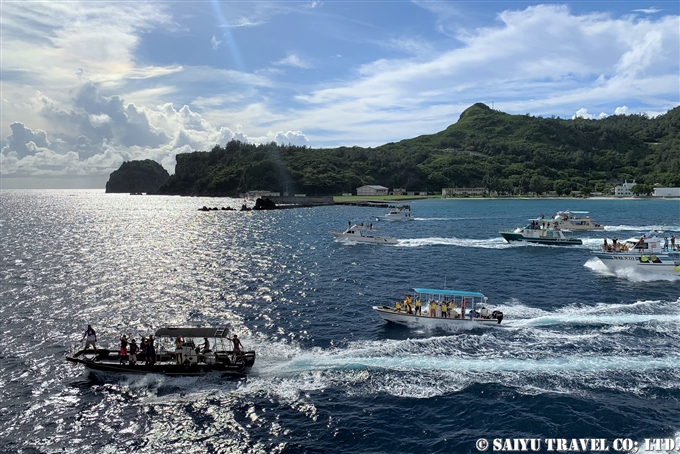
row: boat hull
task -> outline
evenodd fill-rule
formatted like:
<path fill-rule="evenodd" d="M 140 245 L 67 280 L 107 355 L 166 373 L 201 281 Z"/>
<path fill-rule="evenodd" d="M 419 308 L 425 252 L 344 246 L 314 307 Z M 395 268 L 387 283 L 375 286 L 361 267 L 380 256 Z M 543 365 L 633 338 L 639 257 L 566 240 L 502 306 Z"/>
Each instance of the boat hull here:
<path fill-rule="evenodd" d="M 233 352 L 216 352 L 216 357 L 222 359 L 211 363 L 200 362 L 177 364 L 170 361 L 162 361 L 152 364 L 145 364 L 142 360 L 133 365 L 126 362 L 121 365 L 119 353 L 104 349 L 99 349 L 95 352 L 91 350 L 83 350 L 66 356 L 66 360 L 74 364 L 81 364 L 92 370 L 106 372 L 126 374 L 160 374 L 170 376 L 197 376 L 209 373 L 232 374 L 244 374 L 255 362 L 255 351 L 243 352 L 243 359 L 232 362 Z"/>
<path fill-rule="evenodd" d="M 582 245 L 582 239 L 572 238 L 547 238 L 527 236 L 521 233 L 500 231 L 500 235 L 508 242 L 515 241 L 523 241 L 532 243 L 563 246 L 576 245 Z"/>
<path fill-rule="evenodd" d="M 373 310 L 377 312 L 385 321 L 395 323 L 411 326 L 432 327 L 459 326 L 500 326 L 502 318 L 498 319 L 494 318 L 453 318 L 433 317 L 426 315 L 419 315 L 411 314 L 401 311 L 397 311 L 393 308 L 386 306 L 373 306 Z"/>
<path fill-rule="evenodd" d="M 396 238 L 388 237 L 373 236 L 361 235 L 348 235 L 343 232 L 330 232 L 335 236 L 336 240 L 343 241 L 362 243 L 373 244 L 388 244 L 390 245 L 397 244 Z"/>
<path fill-rule="evenodd" d="M 680 260 L 675 259 L 666 254 L 641 254 L 621 252 L 607 252 L 593 251 L 593 253 L 606 267 L 612 271 L 623 270 L 633 270 L 651 273 L 659 273 L 675 275 L 680 275 Z"/>

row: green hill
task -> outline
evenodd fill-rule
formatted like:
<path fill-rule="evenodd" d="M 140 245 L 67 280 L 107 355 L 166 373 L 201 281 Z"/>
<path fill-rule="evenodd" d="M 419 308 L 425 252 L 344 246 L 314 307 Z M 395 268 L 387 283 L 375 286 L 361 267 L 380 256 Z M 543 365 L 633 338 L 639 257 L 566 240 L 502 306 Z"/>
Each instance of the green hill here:
<path fill-rule="evenodd" d="M 556 191 L 561 194 L 574 190 L 589 192 L 602 191 L 625 179 L 666 186 L 680 186 L 680 106 L 654 119 L 641 115 L 615 115 L 600 120 L 547 118 L 506 114 L 479 103 L 465 110 L 456 123 L 438 133 L 386 144 L 375 148 L 345 147 L 322 149 L 271 144 L 255 145 L 232 141 L 224 147 L 215 146 L 212 151 L 177 155 L 176 171 L 158 191 L 165 194 L 228 196 L 255 189 L 308 193 L 312 195 L 334 195 L 352 191 L 364 184 L 378 184 L 392 188 L 439 193 L 443 187 L 483 187 L 501 193 L 518 193 Z"/>

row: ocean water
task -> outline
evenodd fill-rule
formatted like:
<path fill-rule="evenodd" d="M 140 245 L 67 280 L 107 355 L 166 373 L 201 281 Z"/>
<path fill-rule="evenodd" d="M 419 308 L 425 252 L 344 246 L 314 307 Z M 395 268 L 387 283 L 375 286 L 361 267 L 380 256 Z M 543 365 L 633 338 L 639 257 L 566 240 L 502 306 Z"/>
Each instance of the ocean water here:
<path fill-rule="evenodd" d="M 411 202 L 414 222 L 375 221 L 386 209 L 340 206 L 260 212 L 196 211 L 203 206 L 240 206 L 242 200 L 105 194 L 101 191 L 1 191 L 0 196 L 0 325 L 3 339 L 0 348 L 0 452 L 33 453 L 458 453 L 477 452 L 477 439 L 542 438 L 624 438 L 640 443 L 649 438 L 679 439 L 680 427 L 680 276 L 608 272 L 590 253 L 606 236 L 624 239 L 651 228 L 680 233 L 680 200 L 425 200 Z M 64 355 L 79 342 L 87 323 L 96 327 L 100 346 L 115 346 L 122 333 L 138 338 L 166 325 L 209 326 L 228 324 L 258 356 L 250 375 L 229 380 L 211 375 L 194 378 L 142 377 L 96 374 L 65 362 Z M 502 328 L 451 331 L 413 329 L 384 323 L 370 306 L 390 303 L 415 286 L 478 291 L 489 297 L 489 305 L 506 313 Z M 504 242 L 497 231 L 526 224 L 526 219 L 566 209 L 590 211 L 595 221 L 607 226 L 606 232 L 583 233 L 584 246 L 556 247 Z M 329 231 L 343 229 L 349 221 L 372 221 L 380 233 L 400 239 L 396 246 L 336 243 Z"/>

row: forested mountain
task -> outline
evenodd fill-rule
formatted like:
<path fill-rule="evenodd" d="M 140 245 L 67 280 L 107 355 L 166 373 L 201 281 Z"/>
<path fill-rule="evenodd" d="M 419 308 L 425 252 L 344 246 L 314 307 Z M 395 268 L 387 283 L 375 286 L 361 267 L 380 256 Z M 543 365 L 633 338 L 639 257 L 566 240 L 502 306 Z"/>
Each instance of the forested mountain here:
<path fill-rule="evenodd" d="M 651 120 L 644 115 L 617 115 L 598 120 L 547 118 L 506 114 L 479 103 L 465 110 L 457 122 L 443 131 L 373 148 L 345 147 L 322 149 L 272 144 L 255 145 L 232 141 L 224 147 L 217 145 L 209 152 L 197 152 L 177 155 L 176 173 L 160 188 L 159 193 L 170 194 L 227 196 L 258 189 L 315 195 L 337 195 L 365 184 L 379 184 L 387 187 L 438 193 L 445 187 L 483 187 L 501 193 L 519 193 L 557 191 L 559 195 L 575 190 L 587 192 L 602 191 L 626 179 L 650 185 L 680 186 L 680 106 Z"/>

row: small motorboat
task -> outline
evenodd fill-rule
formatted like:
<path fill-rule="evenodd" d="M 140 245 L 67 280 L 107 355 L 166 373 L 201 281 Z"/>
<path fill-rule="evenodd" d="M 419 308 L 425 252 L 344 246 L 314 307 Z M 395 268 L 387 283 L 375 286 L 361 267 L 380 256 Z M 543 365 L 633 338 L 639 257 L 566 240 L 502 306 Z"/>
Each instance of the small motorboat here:
<path fill-rule="evenodd" d="M 129 362 L 129 357 L 121 357 L 120 350 L 102 349 L 73 350 L 66 356 L 66 360 L 74 364 L 81 364 L 92 370 L 128 374 L 162 374 L 172 376 L 191 376 L 200 375 L 211 372 L 217 372 L 225 374 L 242 374 L 254 365 L 255 357 L 255 351 L 236 351 L 228 346 L 232 344 L 227 327 L 207 328 L 196 328 L 168 327 L 157 330 L 154 336 L 158 343 L 156 347 L 156 354 L 153 362 L 149 363 L 144 362 L 145 352 L 140 352 L 138 360 L 134 363 Z M 202 351 L 196 347 L 195 339 L 212 339 L 211 345 L 212 349 Z M 180 353 L 175 351 L 174 342 L 177 337 L 183 338 L 180 363 L 177 358 Z M 174 348 L 167 350 L 163 344 L 163 340 Z"/>
<path fill-rule="evenodd" d="M 371 223 L 367 223 L 353 224 L 350 222 L 347 229 L 342 232 L 330 232 L 339 241 L 344 241 L 361 243 L 382 244 L 388 244 L 390 245 L 397 244 L 397 239 L 393 237 L 383 237 L 376 234 L 378 232 L 373 227 Z"/>
<path fill-rule="evenodd" d="M 385 321 L 414 326 L 427 327 L 466 326 L 497 326 L 503 321 L 503 312 L 487 308 L 487 298 L 482 293 L 456 290 L 420 288 L 414 288 L 412 294 L 406 293 L 403 300 L 398 301 L 394 306 L 373 306 L 373 310 L 377 312 Z"/>
<path fill-rule="evenodd" d="M 660 236 L 664 233 L 660 231 L 651 231 L 638 237 L 633 237 L 621 242 L 614 238 L 610 244 L 605 239 L 600 250 L 591 251 L 606 267 L 612 271 L 629 269 L 657 273 L 680 275 L 680 249 L 668 245 L 667 239 Z"/>
<path fill-rule="evenodd" d="M 409 205 L 403 205 L 399 206 L 390 206 L 390 212 L 383 217 L 378 219 L 394 221 L 413 220 L 413 218 L 411 215 L 411 210 Z"/>

